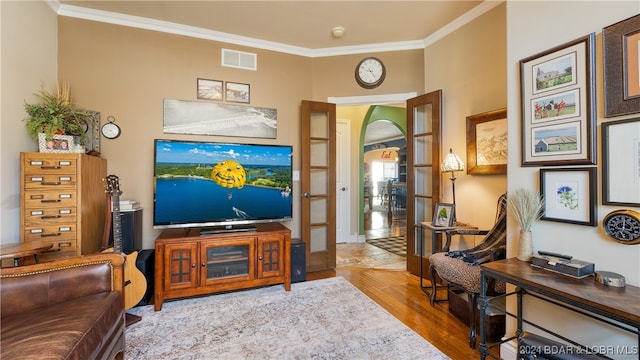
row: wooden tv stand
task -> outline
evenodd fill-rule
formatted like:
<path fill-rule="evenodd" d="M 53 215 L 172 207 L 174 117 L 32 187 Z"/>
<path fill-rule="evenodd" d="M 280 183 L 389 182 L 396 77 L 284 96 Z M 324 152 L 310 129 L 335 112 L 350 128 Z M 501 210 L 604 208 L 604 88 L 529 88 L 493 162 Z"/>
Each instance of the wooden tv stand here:
<path fill-rule="evenodd" d="M 201 235 L 199 229 L 165 229 L 155 241 L 155 276 L 154 307 L 155 311 L 160 311 L 164 300 L 277 284 L 284 284 L 284 290 L 289 291 L 291 286 L 290 273 L 290 252 L 291 230 L 279 223 L 258 224 L 255 231 L 220 233 Z"/>

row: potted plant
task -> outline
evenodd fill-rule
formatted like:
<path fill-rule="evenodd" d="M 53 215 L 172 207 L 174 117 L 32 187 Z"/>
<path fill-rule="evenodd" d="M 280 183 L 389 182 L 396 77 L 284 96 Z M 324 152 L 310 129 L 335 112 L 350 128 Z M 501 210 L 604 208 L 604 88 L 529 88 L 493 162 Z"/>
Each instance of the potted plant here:
<path fill-rule="evenodd" d="M 544 202 L 537 192 L 521 188 L 517 188 L 513 193 L 508 196 L 507 205 L 509 210 L 515 217 L 520 226 L 519 249 L 517 257 L 520 261 L 529 261 L 533 253 L 532 233 L 531 230 L 533 223 L 541 218 Z"/>
<path fill-rule="evenodd" d="M 86 140 L 86 136 L 85 132 L 87 128 L 90 115 L 87 111 L 77 108 L 72 101 L 68 84 L 58 84 L 55 93 L 46 91 L 43 85 L 38 92 L 34 94 L 41 102 L 31 104 L 25 103 L 24 107 L 28 117 L 24 119 L 28 133 L 34 140 L 39 141 L 39 133 L 44 133 L 45 140 L 49 141 L 56 135 L 66 135 L 80 136 L 83 145 Z"/>

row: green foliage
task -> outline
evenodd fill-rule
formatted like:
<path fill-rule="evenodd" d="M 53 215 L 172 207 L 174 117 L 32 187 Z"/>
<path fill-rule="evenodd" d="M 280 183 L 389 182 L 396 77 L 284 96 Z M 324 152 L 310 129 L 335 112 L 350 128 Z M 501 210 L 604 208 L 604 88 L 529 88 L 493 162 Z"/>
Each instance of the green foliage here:
<path fill-rule="evenodd" d="M 38 92 L 34 94 L 41 102 L 33 104 L 25 103 L 24 107 L 28 117 L 24 119 L 26 127 L 28 133 L 34 140 L 38 141 L 38 134 L 44 131 L 46 140 L 52 139 L 55 134 L 64 134 L 80 136 L 83 144 L 86 140 L 85 129 L 88 123 L 90 115 L 87 111 L 76 108 L 70 98 L 68 85 L 63 84 L 62 86 L 58 86 L 56 93 L 46 91 L 43 86 Z"/>

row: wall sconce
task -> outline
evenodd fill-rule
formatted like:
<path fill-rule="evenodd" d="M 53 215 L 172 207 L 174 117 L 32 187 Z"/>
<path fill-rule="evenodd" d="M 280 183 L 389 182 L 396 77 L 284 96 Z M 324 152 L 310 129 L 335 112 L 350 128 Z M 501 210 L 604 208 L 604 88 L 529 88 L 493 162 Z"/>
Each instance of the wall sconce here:
<path fill-rule="evenodd" d="M 450 147 L 450 153 L 446 155 L 445 159 L 441 165 L 441 172 L 450 172 L 451 174 L 450 179 L 452 183 L 453 195 L 453 206 L 454 204 L 453 220 L 454 224 L 456 221 L 456 215 L 455 206 L 456 202 L 455 193 L 455 182 L 456 178 L 455 177 L 454 172 L 459 171 L 464 171 L 464 164 L 458 156 L 452 152 L 452 150 Z"/>

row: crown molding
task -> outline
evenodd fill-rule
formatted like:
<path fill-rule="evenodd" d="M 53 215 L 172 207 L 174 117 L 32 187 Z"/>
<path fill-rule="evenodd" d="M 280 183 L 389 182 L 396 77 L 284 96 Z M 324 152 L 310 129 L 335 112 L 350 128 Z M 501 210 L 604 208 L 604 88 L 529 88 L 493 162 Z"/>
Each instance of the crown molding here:
<path fill-rule="evenodd" d="M 505 1 L 503 0 L 488 0 L 475 7 L 460 17 L 439 30 L 425 39 L 419 40 L 337 47 L 312 49 L 236 35 L 169 22 L 105 11 L 64 4 L 56 0 L 46 0 L 47 4 L 60 16 L 64 16 L 148 30 L 156 31 L 197 38 L 289 54 L 313 58 L 367 53 L 399 51 L 423 49 L 432 44 Z"/>

